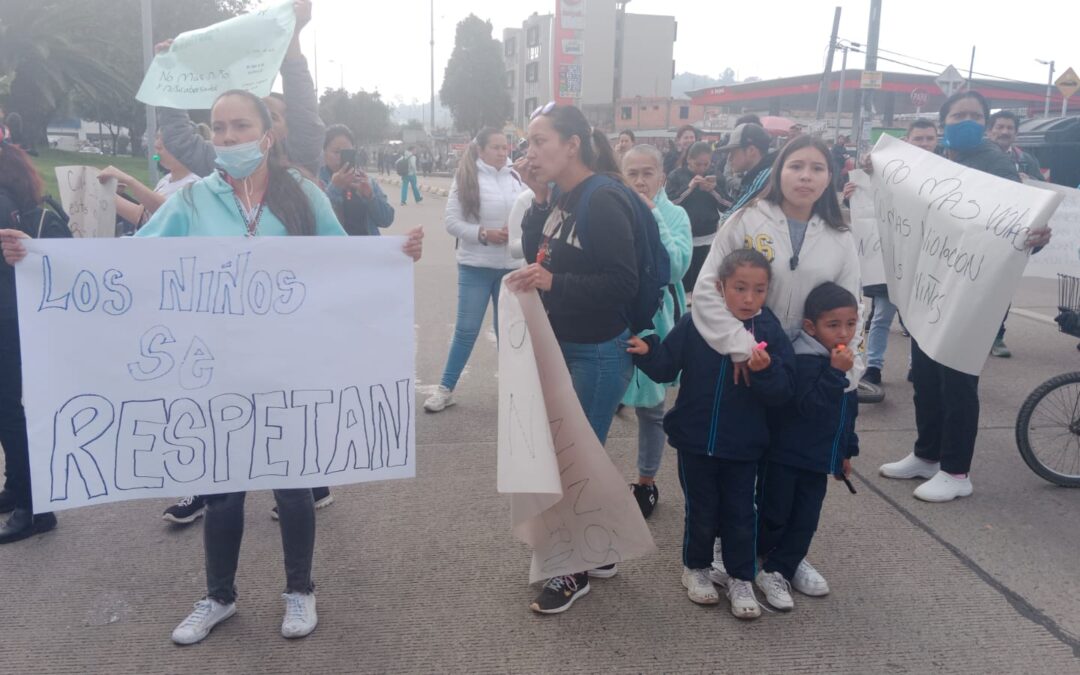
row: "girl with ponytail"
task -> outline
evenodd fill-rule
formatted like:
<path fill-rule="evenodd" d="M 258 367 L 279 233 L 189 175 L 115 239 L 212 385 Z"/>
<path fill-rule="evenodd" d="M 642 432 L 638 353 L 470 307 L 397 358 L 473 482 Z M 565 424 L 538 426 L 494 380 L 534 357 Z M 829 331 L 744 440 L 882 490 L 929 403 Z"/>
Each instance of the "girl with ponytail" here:
<path fill-rule="evenodd" d="M 549 104 L 534 111 L 528 130 L 529 146 L 525 161 L 521 163 L 522 178 L 534 193 L 534 201 L 522 224 L 522 240 L 527 266 L 507 276 L 507 285 L 516 292 L 539 291 L 568 368 L 576 394 L 599 441 L 604 443 L 617 407 L 627 388 L 634 368 L 626 349 L 630 333 L 626 310 L 637 294 L 638 273 L 634 234 L 635 209 L 623 184 L 602 180 L 598 173 L 621 178 L 610 144 L 602 131 L 592 129 L 581 111 L 574 107 Z M 576 599 L 589 591 L 589 576 L 613 576 L 617 570 L 613 562 L 593 570 L 549 579 L 531 607 L 535 612 L 550 613 L 565 611 Z M 588 218 L 587 234 L 578 231 L 577 222 Z M 581 203 L 587 187 L 592 190 L 586 204 Z"/>
<path fill-rule="evenodd" d="M 453 393 L 479 333 L 490 300 L 496 334 L 498 330 L 498 300 L 503 276 L 520 266 L 520 261 L 512 257 L 508 244 L 508 219 L 511 208 L 524 188 L 520 178 L 508 162 L 509 146 L 506 135 L 494 127 L 481 130 L 469 146 L 459 165 L 451 188 L 445 213 L 445 224 L 448 232 L 457 238 L 458 288 L 457 316 L 453 338 L 441 381 L 436 391 L 424 403 L 425 410 L 434 413 L 454 404 Z"/>

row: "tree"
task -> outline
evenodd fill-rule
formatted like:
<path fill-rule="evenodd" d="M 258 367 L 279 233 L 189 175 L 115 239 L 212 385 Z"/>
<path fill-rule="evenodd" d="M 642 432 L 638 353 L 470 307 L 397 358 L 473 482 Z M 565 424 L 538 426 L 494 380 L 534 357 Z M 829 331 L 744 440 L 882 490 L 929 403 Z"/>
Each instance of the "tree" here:
<path fill-rule="evenodd" d="M 443 83 L 439 94 L 441 101 L 450 109 L 456 129 L 475 135 L 483 126 L 501 127 L 512 114 L 513 105 L 505 85 L 505 76 L 500 43 L 492 37 L 492 24 L 471 14 L 457 25 L 454 49 L 445 70 Z"/>
<path fill-rule="evenodd" d="M 145 107 L 133 99 L 143 76 L 140 0 L 81 0 L 77 3 L 60 0 L 43 0 L 34 4 L 22 0 L 0 0 L 0 74 L 13 73 L 8 106 L 22 115 L 31 139 L 43 143 L 49 118 L 70 106 L 84 119 L 131 130 L 132 155 L 142 155 L 142 137 L 145 131 Z M 154 2 L 154 42 L 173 37 L 182 32 L 221 21 L 237 14 L 249 6 L 251 0 L 186 0 L 181 3 Z"/>
<path fill-rule="evenodd" d="M 390 132 L 390 124 L 391 109 L 382 99 L 378 92 L 370 93 L 362 90 L 350 95 L 345 89 L 327 89 L 319 100 L 319 113 L 325 124 L 343 124 L 351 130 L 358 143 L 374 143 L 384 140 Z"/>

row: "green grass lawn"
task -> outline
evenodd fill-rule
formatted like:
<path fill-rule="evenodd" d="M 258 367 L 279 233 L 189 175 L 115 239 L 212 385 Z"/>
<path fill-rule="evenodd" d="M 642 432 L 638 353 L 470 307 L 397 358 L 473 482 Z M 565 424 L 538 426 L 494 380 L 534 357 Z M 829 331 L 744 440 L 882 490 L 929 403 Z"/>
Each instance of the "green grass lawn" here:
<path fill-rule="evenodd" d="M 148 178 L 148 166 L 145 160 L 125 155 L 110 156 L 63 151 L 52 149 L 40 150 L 39 156 L 31 158 L 45 183 L 47 193 L 59 199 L 55 168 L 59 166 L 90 166 L 103 169 L 111 164 L 152 188 Z"/>

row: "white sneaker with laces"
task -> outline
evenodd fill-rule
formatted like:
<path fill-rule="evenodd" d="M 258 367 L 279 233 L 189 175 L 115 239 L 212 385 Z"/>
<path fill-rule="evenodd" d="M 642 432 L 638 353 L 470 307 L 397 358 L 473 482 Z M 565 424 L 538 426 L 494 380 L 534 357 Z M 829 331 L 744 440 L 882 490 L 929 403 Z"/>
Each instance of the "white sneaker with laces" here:
<path fill-rule="evenodd" d="M 760 617 L 761 613 L 761 607 L 755 596 L 752 583 L 746 580 L 732 579 L 727 590 L 727 596 L 731 605 L 731 613 L 739 619 L 750 620 Z"/>
<path fill-rule="evenodd" d="M 776 609 L 783 611 L 790 611 L 795 606 L 790 593 L 791 585 L 780 572 L 767 572 L 762 570 L 757 573 L 755 581 L 756 586 L 765 594 L 767 602 Z"/>
<path fill-rule="evenodd" d="M 718 537 L 714 539 L 714 546 L 713 550 L 714 558 L 708 573 L 710 580 L 714 583 L 723 587 L 727 586 L 729 580 L 729 576 L 722 561 L 722 552 L 721 539 Z"/>
<path fill-rule="evenodd" d="M 426 400 L 424 404 L 424 409 L 429 412 L 440 412 L 446 408 L 454 405 L 453 396 L 453 391 L 441 385 L 439 385 L 435 393 Z"/>
<path fill-rule="evenodd" d="M 882 476 L 895 479 L 932 478 L 939 470 L 939 463 L 927 461 L 917 457 L 912 452 L 899 461 L 885 464 L 880 467 L 879 471 Z"/>
<path fill-rule="evenodd" d="M 938 471 L 932 478 L 915 489 L 914 496 L 923 501 L 939 503 L 951 501 L 956 498 L 970 496 L 973 492 L 973 487 L 969 476 L 958 478 L 943 471 Z"/>
<path fill-rule="evenodd" d="M 829 594 L 830 589 L 824 577 L 805 559 L 803 559 L 796 570 L 791 583 L 792 587 L 796 590 L 805 595 L 813 597 L 821 597 Z"/>
<path fill-rule="evenodd" d="M 188 645 L 198 643 L 206 637 L 215 626 L 236 614 L 236 602 L 226 605 L 209 598 L 204 598 L 194 603 L 194 609 L 174 630 L 171 635 L 173 642 L 180 645 Z"/>
<path fill-rule="evenodd" d="M 284 638 L 300 638 L 308 635 L 315 630 L 318 620 L 316 610 L 316 602 L 314 593 L 283 593 L 282 596 L 286 601 L 285 614 L 281 629 Z"/>
<path fill-rule="evenodd" d="M 717 604 L 719 600 L 719 595 L 709 578 L 708 569 L 692 569 L 684 567 L 682 575 L 682 585 L 687 589 L 689 598 L 692 602 L 705 605 Z"/>

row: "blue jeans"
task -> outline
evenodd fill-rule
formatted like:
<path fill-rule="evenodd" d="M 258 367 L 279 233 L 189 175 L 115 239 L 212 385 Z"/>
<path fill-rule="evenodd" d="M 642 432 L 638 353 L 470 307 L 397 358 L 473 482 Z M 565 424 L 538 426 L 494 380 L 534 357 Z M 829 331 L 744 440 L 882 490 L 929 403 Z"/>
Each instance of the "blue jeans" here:
<path fill-rule="evenodd" d="M 883 368 L 885 354 L 888 342 L 888 335 L 897 310 L 896 306 L 885 296 L 875 296 L 873 303 L 873 314 L 867 339 L 867 352 L 868 366 L 880 369 Z"/>
<path fill-rule="evenodd" d="M 626 352 L 630 331 L 625 331 L 615 339 L 596 344 L 560 342 L 559 344 L 571 376 L 573 386 L 588 420 L 599 441 L 604 444 L 617 408 L 629 385 L 633 372 L 632 356 Z"/>
<path fill-rule="evenodd" d="M 489 299 L 493 307 L 493 315 L 496 337 L 498 333 L 498 300 L 502 278 L 512 270 L 478 267 L 459 264 L 458 269 L 459 274 L 457 316 L 453 338 L 441 382 L 442 386 L 450 390 L 454 389 L 469 358 L 482 325 Z"/>
<path fill-rule="evenodd" d="M 408 191 L 410 184 L 411 186 L 415 202 L 419 203 L 423 200 L 418 188 L 417 176 L 414 174 L 402 177 L 401 194 L 401 204 L 404 205 L 407 201 Z"/>
<path fill-rule="evenodd" d="M 666 441 L 666 437 L 663 427 L 663 421 L 665 410 L 665 401 L 656 406 L 648 408 L 644 407 L 635 408 L 638 423 L 639 439 L 638 457 L 637 464 L 639 476 L 654 479 L 660 467 L 662 455 Z"/>

